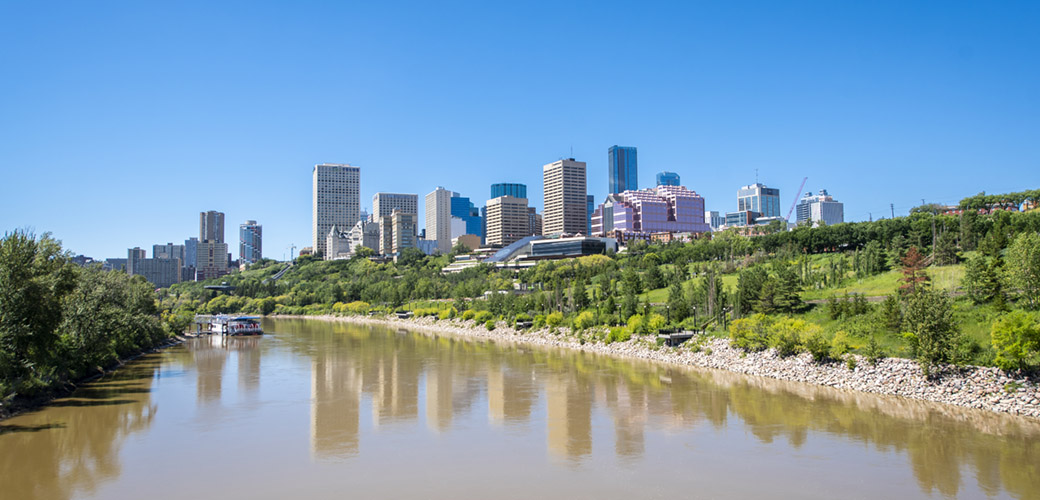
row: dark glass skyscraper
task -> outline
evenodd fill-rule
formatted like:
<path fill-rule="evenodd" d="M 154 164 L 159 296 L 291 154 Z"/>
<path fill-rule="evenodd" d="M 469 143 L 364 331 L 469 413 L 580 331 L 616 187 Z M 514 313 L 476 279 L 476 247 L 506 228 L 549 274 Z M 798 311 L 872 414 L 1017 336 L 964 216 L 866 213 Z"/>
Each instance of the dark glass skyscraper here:
<path fill-rule="evenodd" d="M 680 186 L 680 177 L 677 173 L 665 171 L 657 173 L 657 185 Z"/>
<path fill-rule="evenodd" d="M 512 196 L 518 198 L 527 198 L 527 187 L 525 184 L 513 183 L 497 183 L 491 185 L 491 194 L 490 198 L 497 198 L 503 196 Z"/>
<path fill-rule="evenodd" d="M 608 181 L 610 194 L 617 194 L 629 190 L 638 190 L 637 156 L 637 152 L 635 147 L 623 147 L 615 145 L 608 149 Z"/>

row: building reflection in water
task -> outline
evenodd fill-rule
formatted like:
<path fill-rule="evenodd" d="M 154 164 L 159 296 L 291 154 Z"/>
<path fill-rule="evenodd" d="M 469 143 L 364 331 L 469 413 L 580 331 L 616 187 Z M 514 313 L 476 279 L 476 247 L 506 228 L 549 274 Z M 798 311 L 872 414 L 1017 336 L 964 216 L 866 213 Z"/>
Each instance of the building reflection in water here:
<path fill-rule="evenodd" d="M 720 430 L 740 425 L 764 445 L 782 440 L 795 449 L 803 447 L 811 433 L 834 435 L 907 454 L 921 490 L 955 497 L 965 478 L 961 468 L 970 464 L 983 491 L 1000 491 L 1001 486 L 1016 495 L 1040 488 L 1040 424 L 1022 419 L 906 400 L 835 391 L 824 388 L 718 372 L 622 360 L 566 351 L 546 351 L 439 337 L 341 325 L 333 332 L 339 347 L 308 351 L 312 359 L 312 446 L 315 457 L 343 457 L 364 453 L 358 414 L 366 399 L 371 403 L 373 425 L 417 421 L 421 404 L 429 432 L 446 433 L 485 398 L 489 422 L 496 425 L 529 425 L 540 399 L 544 404 L 546 439 L 547 455 L 578 464 L 593 454 L 593 426 L 612 426 L 613 454 L 623 461 L 639 460 L 646 452 L 648 431 L 683 432 L 703 425 Z"/>

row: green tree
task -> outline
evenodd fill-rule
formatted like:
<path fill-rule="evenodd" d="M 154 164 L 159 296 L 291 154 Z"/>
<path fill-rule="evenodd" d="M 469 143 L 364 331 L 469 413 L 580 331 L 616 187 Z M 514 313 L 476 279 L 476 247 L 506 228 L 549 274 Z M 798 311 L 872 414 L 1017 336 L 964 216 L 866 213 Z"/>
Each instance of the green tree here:
<path fill-rule="evenodd" d="M 1001 279 L 1001 271 L 999 265 L 999 259 L 979 255 L 968 260 L 965 266 L 965 275 L 962 281 L 962 285 L 968 297 L 976 304 L 987 303 L 996 299 L 998 295 L 1003 295 Z"/>
<path fill-rule="evenodd" d="M 1033 360 L 1040 349 L 1040 321 L 1035 314 L 1031 314 L 1021 310 L 1017 310 L 1005 315 L 994 322 L 991 328 L 991 340 L 996 353 L 995 363 L 999 367 L 1006 370 L 1021 369 L 1037 365 Z"/>
<path fill-rule="evenodd" d="M 674 323 L 679 323 L 691 315 L 690 307 L 685 296 L 681 282 L 675 279 L 669 287 L 668 308 L 669 319 Z"/>
<path fill-rule="evenodd" d="M 1018 235 L 1007 250 L 1006 266 L 1009 282 L 1018 289 L 1030 308 L 1036 308 L 1040 303 L 1040 234 L 1031 232 Z"/>
<path fill-rule="evenodd" d="M 5 234 L 0 243 L 0 383 L 16 390 L 46 366 L 50 366 L 57 354 L 56 347 L 58 338 L 57 327 L 62 320 L 62 301 L 74 288 L 76 283 L 74 270 L 60 247 L 60 243 L 46 234 L 37 239 L 34 234 L 20 230 Z M 7 388 L 0 386 L 5 393 Z"/>
<path fill-rule="evenodd" d="M 945 291 L 938 291 L 925 288 L 919 288 L 907 297 L 907 304 L 903 322 L 904 337 L 907 339 L 912 355 L 918 362 L 926 376 L 931 375 L 931 370 L 942 363 L 951 362 L 956 344 L 957 329 L 953 316 L 950 298 Z"/>

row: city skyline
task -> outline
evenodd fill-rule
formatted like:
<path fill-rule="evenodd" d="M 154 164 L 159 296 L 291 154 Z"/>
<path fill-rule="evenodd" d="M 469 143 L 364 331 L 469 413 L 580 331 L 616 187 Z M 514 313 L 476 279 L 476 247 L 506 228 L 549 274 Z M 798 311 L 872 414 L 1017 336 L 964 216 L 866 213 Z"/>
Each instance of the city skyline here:
<path fill-rule="evenodd" d="M 1040 153 L 1032 143 L 1040 131 L 1039 70 L 1034 64 L 1040 6 L 948 4 L 939 9 L 898 4 L 793 6 L 677 5 L 634 9 L 605 3 L 598 10 L 549 3 L 518 10 L 508 6 L 476 5 L 448 12 L 427 5 L 401 11 L 380 5 L 317 5 L 310 10 L 260 5 L 247 13 L 239 6 L 129 4 L 102 12 L 74 2 L 61 9 L 10 3 L 0 6 L 0 43 L 23 49 L 5 54 L 7 77 L 0 84 L 0 168 L 13 189 L 0 199 L 0 227 L 53 233 L 71 251 L 100 259 L 124 256 L 127 248 L 182 241 L 198 233 L 194 217 L 200 210 L 221 210 L 231 224 L 254 219 L 264 223 L 264 256 L 281 259 L 310 244 L 310 168 L 324 162 L 357 164 L 364 170 L 360 198 L 362 210 L 375 192 L 427 193 L 440 184 L 483 206 L 491 183 L 526 183 L 531 207 L 544 207 L 539 166 L 570 156 L 588 162 L 588 191 L 600 204 L 607 192 L 605 148 L 619 143 L 639 148 L 639 186 L 653 186 L 657 171 L 677 172 L 686 186 L 704 196 L 708 211 L 732 212 L 734 188 L 758 182 L 781 190 L 781 214 L 791 206 L 802 178 L 840 194 L 849 222 L 903 214 L 923 201 L 950 204 L 977 193 L 1018 191 L 1040 186 Z M 622 11 L 633 13 L 632 36 L 617 40 L 596 28 Z M 622 54 L 633 62 L 631 74 L 598 79 L 603 63 Z M 312 37 L 346 22 L 356 31 L 348 38 Z M 565 69 L 571 77 L 549 84 L 543 75 Z M 629 103 L 621 121 L 609 102 Z M 562 41 L 546 35 L 562 30 L 575 35 Z M 240 188 L 251 193 L 247 197 L 225 195 Z"/>

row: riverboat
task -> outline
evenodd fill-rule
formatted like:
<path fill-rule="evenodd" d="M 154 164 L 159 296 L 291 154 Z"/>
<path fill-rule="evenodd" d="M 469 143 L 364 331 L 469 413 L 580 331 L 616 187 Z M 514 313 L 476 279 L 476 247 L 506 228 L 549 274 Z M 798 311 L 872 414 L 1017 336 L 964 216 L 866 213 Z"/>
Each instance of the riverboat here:
<path fill-rule="evenodd" d="M 242 316 L 240 317 L 228 318 L 225 328 L 222 333 L 233 336 L 248 335 L 262 335 L 263 333 L 258 317 Z"/>

